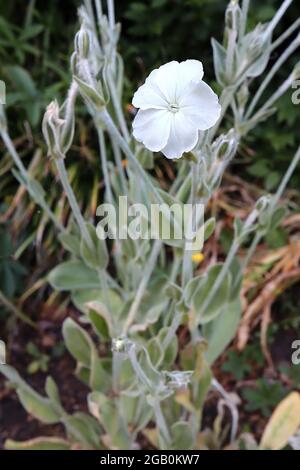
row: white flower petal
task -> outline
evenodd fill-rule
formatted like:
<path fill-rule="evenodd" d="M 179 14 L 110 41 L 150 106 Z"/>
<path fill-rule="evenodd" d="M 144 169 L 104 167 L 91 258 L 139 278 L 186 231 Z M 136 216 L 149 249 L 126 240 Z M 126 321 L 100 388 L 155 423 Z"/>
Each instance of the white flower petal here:
<path fill-rule="evenodd" d="M 218 101 L 218 97 L 208 85 L 202 81 L 198 83 L 191 83 L 182 96 L 179 103 L 180 109 L 184 115 L 194 122 L 195 126 L 200 130 L 206 130 L 212 127 L 219 119 L 221 112 L 221 107 Z"/>
<path fill-rule="evenodd" d="M 176 102 L 183 92 L 188 84 L 193 81 L 200 81 L 204 75 L 202 63 L 200 61 L 191 59 L 179 63 L 175 61 L 170 62 L 158 68 L 155 74 L 152 74 L 151 81 L 156 83 L 170 104 Z"/>
<path fill-rule="evenodd" d="M 140 87 L 135 93 L 133 97 L 132 103 L 136 108 L 147 109 L 165 109 L 168 105 L 166 100 L 161 91 L 151 76 L 154 73 L 152 72 L 146 80 L 145 84 Z"/>
<path fill-rule="evenodd" d="M 153 71 L 146 80 L 145 84 L 134 94 L 133 105 L 140 109 L 133 122 L 133 133 L 134 137 L 152 151 L 162 151 L 167 158 L 180 158 L 184 152 L 188 152 L 196 146 L 198 139 L 198 131 L 211 128 L 219 119 L 221 111 L 217 96 L 209 86 L 202 81 L 203 75 L 203 67 L 201 62 L 196 60 L 187 60 L 180 63 L 173 61 L 166 64 Z"/>
<path fill-rule="evenodd" d="M 135 107 L 143 109 L 161 109 L 171 103 L 175 103 L 183 92 L 188 84 L 192 81 L 200 81 L 203 76 L 203 67 L 201 61 L 189 59 L 180 63 L 176 61 L 170 62 L 152 71 L 146 80 L 144 85 L 141 86 L 134 95 L 132 103 Z"/>
<path fill-rule="evenodd" d="M 197 60 L 190 59 L 182 62 L 179 64 L 179 68 L 177 78 L 176 76 L 177 82 L 177 88 L 176 92 L 177 98 L 178 100 L 189 83 L 194 81 L 198 82 L 202 80 L 204 74 L 203 67 L 202 63 Z"/>
<path fill-rule="evenodd" d="M 151 84 L 155 83 L 155 78 L 157 74 L 158 70 L 159 69 L 155 69 L 151 72 L 150 73 L 148 77 L 147 77 L 145 82 L 148 83 L 153 83 Z"/>
<path fill-rule="evenodd" d="M 161 150 L 166 144 L 169 138 L 171 121 L 171 113 L 166 110 L 148 109 L 146 110 L 139 110 L 132 124 L 133 126 L 133 135 L 138 141 L 143 143 L 149 150 L 156 152 Z"/>
<path fill-rule="evenodd" d="M 176 61 L 172 61 L 168 63 L 161 66 L 156 70 L 156 74 L 153 75 L 153 80 L 157 85 L 169 103 L 174 103 L 176 98 L 177 79 L 179 68 L 179 63 Z"/>
<path fill-rule="evenodd" d="M 180 111 L 172 115 L 171 126 L 170 133 L 168 141 L 166 145 L 161 151 L 167 158 L 172 159 L 177 159 L 181 157 L 184 152 L 190 151 L 196 146 L 198 139 L 198 131 L 196 127 L 192 121 Z"/>

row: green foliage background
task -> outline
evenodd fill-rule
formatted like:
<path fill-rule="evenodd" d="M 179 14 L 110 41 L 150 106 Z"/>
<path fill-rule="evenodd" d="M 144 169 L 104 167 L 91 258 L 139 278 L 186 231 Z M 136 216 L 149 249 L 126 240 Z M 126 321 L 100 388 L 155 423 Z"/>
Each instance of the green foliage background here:
<path fill-rule="evenodd" d="M 40 122 L 45 105 L 55 96 L 59 98 L 66 90 L 70 75 L 69 68 L 69 56 L 73 46 L 73 36 L 77 27 L 76 10 L 80 4 L 80 0 L 40 0 L 25 2 L 21 0 L 13 0 L 0 6 L 0 77 L 8 83 L 8 107 L 15 123 L 18 131 L 22 131 L 24 119 L 28 119 L 33 129 L 40 134 Z M 209 81 L 213 81 L 212 57 L 210 41 L 211 37 L 221 38 L 226 0 L 152 0 L 138 1 L 133 0 L 124 2 L 116 1 L 117 18 L 122 22 L 123 28 L 121 47 L 128 78 L 126 99 L 128 103 L 137 84 L 143 81 L 148 72 L 156 66 L 173 59 L 200 58 L 205 66 L 206 77 Z M 234 170 L 252 180 L 262 183 L 269 192 L 275 188 L 293 153 L 300 125 L 299 108 L 291 103 L 291 94 L 287 93 L 280 101 L 278 114 L 259 128 L 248 143 L 252 152 L 246 152 L 236 163 Z M 250 8 L 250 21 L 268 21 L 281 3 L 281 0 L 251 1 Z M 280 32 L 291 24 L 299 15 L 299 7 L 296 1 L 289 9 L 276 33 Z M 283 69 L 280 76 L 273 81 L 273 91 L 288 74 L 292 67 L 297 61 L 296 53 Z M 299 184 L 299 171 L 294 177 L 293 184 Z M 278 52 L 273 55 L 273 62 L 278 56 Z"/>

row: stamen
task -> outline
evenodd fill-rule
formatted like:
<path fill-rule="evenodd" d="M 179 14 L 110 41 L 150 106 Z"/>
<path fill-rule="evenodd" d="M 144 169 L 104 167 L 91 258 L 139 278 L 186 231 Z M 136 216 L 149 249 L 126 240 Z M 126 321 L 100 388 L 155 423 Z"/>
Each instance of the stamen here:
<path fill-rule="evenodd" d="M 179 106 L 175 103 L 171 103 L 170 105 L 169 103 L 168 110 L 173 113 L 177 113 L 179 110 Z"/>

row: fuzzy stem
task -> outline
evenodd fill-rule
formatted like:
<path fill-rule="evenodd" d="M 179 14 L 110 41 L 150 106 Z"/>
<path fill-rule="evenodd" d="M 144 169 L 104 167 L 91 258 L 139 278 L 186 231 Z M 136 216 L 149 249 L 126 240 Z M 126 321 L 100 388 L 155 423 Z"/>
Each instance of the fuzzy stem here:
<path fill-rule="evenodd" d="M 82 235 L 88 244 L 92 246 L 92 241 L 79 207 L 75 196 L 72 188 L 70 184 L 64 162 L 64 156 L 56 156 L 55 159 L 56 166 L 60 177 L 61 182 L 68 199 L 71 208 L 76 221 L 77 221 L 79 227 Z"/>
<path fill-rule="evenodd" d="M 236 43 L 237 33 L 234 29 L 229 31 L 228 44 L 226 58 L 226 75 L 228 80 L 230 80 L 232 76 L 234 60 L 234 58 L 236 47 Z"/>
<path fill-rule="evenodd" d="M 187 246 L 190 241 L 186 241 L 185 245 L 183 263 L 182 281 L 182 285 L 185 286 L 192 277 L 193 273 L 193 268 L 191 254 L 191 250 L 187 250 Z M 198 179 L 197 181 L 198 174 L 197 169 L 197 165 L 191 164 L 190 172 L 191 176 L 192 185 L 190 198 L 192 206 L 191 217 L 188 224 L 192 225 L 194 220 L 195 212 L 195 207 L 197 196 L 197 185 Z"/>
<path fill-rule="evenodd" d="M 129 359 L 138 379 L 151 391 L 153 390 L 153 386 L 151 382 L 141 367 L 137 359 L 136 351 L 135 350 L 135 346 L 132 346 L 129 351 L 128 354 Z"/>
<path fill-rule="evenodd" d="M 121 185 L 122 195 L 127 195 L 128 192 L 127 187 L 126 178 L 122 162 L 121 154 L 119 146 L 118 146 L 114 140 L 111 141 L 111 142 L 115 160 L 116 163 L 119 176 Z"/>
<path fill-rule="evenodd" d="M 233 401 L 230 396 L 223 387 L 217 380 L 213 378 L 212 380 L 212 384 L 215 389 L 222 395 L 226 403 L 230 410 L 232 417 L 232 424 L 230 438 L 230 442 L 234 442 L 235 439 L 237 434 L 238 429 L 238 425 L 239 415 L 236 404 Z"/>
<path fill-rule="evenodd" d="M 110 204 L 113 204 L 113 196 L 110 181 L 107 165 L 107 156 L 105 142 L 103 130 L 99 128 L 97 128 L 98 138 L 99 139 L 100 153 L 101 163 L 104 180 L 105 186 L 107 193 L 107 197 Z"/>
<path fill-rule="evenodd" d="M 245 115 L 245 119 L 249 117 L 253 111 L 262 94 L 276 73 L 293 52 L 300 46 L 300 33 L 284 52 L 276 62 L 271 69 L 260 86 L 255 95 Z"/>
<path fill-rule="evenodd" d="M 260 232 L 257 232 L 254 237 L 250 246 L 247 252 L 247 254 L 243 261 L 242 268 L 243 272 L 244 271 L 253 255 L 260 240 L 262 236 Z"/>
<path fill-rule="evenodd" d="M 145 268 L 144 274 L 137 290 L 134 302 L 132 304 L 123 328 L 123 334 L 126 335 L 129 328 L 134 321 L 144 294 L 154 268 L 155 268 L 155 264 L 160 251 L 162 244 L 160 240 L 156 240 L 153 245 L 152 250 Z"/>
<path fill-rule="evenodd" d="M 250 0 L 243 0 L 242 7 L 242 12 L 240 28 L 239 33 L 239 42 L 244 37 L 246 30 L 247 22 L 249 7 Z"/>
<path fill-rule="evenodd" d="M 106 110 L 104 110 L 98 113 L 99 119 L 104 123 L 112 139 L 114 139 L 136 170 L 139 175 L 142 179 L 147 185 L 149 189 L 153 194 L 159 203 L 163 204 L 164 202 L 157 189 L 152 182 L 149 176 L 140 164 L 134 155 L 128 144 L 119 132 L 112 119 Z"/>
<path fill-rule="evenodd" d="M 217 277 L 215 282 L 206 299 L 202 307 L 202 310 L 205 311 L 208 306 L 213 299 L 221 285 L 226 275 L 229 270 L 233 260 L 240 246 L 239 240 L 234 240 L 229 251 L 225 261 Z M 250 227 L 256 218 L 258 214 L 256 210 L 254 210 L 249 215 L 245 222 L 244 228 Z"/>
<path fill-rule="evenodd" d="M 102 8 L 102 4 L 101 0 L 95 0 L 96 13 L 97 15 L 98 24 L 100 24 L 100 20 L 102 16 L 103 12 Z"/>
<path fill-rule="evenodd" d="M 154 411 L 156 420 L 156 424 L 158 428 L 159 433 L 162 435 L 167 445 L 170 445 L 171 441 L 172 441 L 166 422 L 162 412 L 159 400 L 155 400 L 154 407 Z"/>
<path fill-rule="evenodd" d="M 276 41 L 271 45 L 271 49 L 272 51 L 281 45 L 293 32 L 297 30 L 298 27 L 300 27 L 300 18 L 298 18 L 283 34 L 278 37 Z"/>
<path fill-rule="evenodd" d="M 105 139 L 103 130 L 98 127 L 97 129 L 100 149 L 101 162 L 105 185 L 105 187 L 107 191 L 107 197 L 109 202 L 113 207 L 114 203 L 114 200 L 111 186 L 107 163 L 107 155 L 105 143 Z M 115 252 L 115 256 L 117 256 L 120 252 L 120 240 L 116 238 L 116 246 L 117 248 Z"/>
<path fill-rule="evenodd" d="M 273 200 L 272 206 L 274 207 L 278 202 L 284 191 L 289 181 L 299 162 L 300 158 L 300 147 L 299 147 L 290 164 L 280 184 Z"/>
<path fill-rule="evenodd" d="M 266 31 L 265 34 L 267 36 L 273 32 L 278 23 L 281 19 L 285 12 L 291 4 L 294 1 L 292 0 L 284 0 L 284 1 L 273 18 L 271 22 L 270 22 Z"/>
<path fill-rule="evenodd" d="M 115 16 L 114 5 L 114 1 L 112 0 L 107 0 L 108 14 L 110 28 L 113 29 L 115 24 Z"/>
<path fill-rule="evenodd" d="M 299 147 L 292 160 L 276 192 L 271 205 L 270 210 L 274 209 L 279 200 L 283 193 L 290 179 L 298 164 L 300 160 L 300 147 Z M 253 255 L 257 246 L 261 239 L 263 235 L 258 232 L 255 236 L 251 244 L 243 263 L 243 268 L 245 269 L 249 263 L 249 262 Z"/>
<path fill-rule="evenodd" d="M 262 113 L 267 110 L 271 108 L 276 101 L 289 89 L 293 82 L 294 78 L 292 73 L 282 84 L 279 88 L 265 103 L 252 117 L 251 120 L 256 120 L 260 115 Z"/>
<path fill-rule="evenodd" d="M 118 94 L 116 89 L 114 80 L 111 71 L 109 71 L 108 74 L 108 83 L 110 91 L 112 102 L 113 103 L 116 114 L 123 136 L 128 143 L 130 140 L 130 136 L 127 127 L 123 112 L 121 106 Z"/>

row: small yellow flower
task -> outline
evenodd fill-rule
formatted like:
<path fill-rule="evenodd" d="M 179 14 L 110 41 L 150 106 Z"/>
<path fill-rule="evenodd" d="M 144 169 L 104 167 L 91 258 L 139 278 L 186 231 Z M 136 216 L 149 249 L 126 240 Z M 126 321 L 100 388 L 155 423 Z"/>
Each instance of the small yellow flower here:
<path fill-rule="evenodd" d="M 192 255 L 192 260 L 195 264 L 199 264 L 203 261 L 205 257 L 203 253 L 199 252 L 200 253 L 194 253 L 196 254 Z"/>

